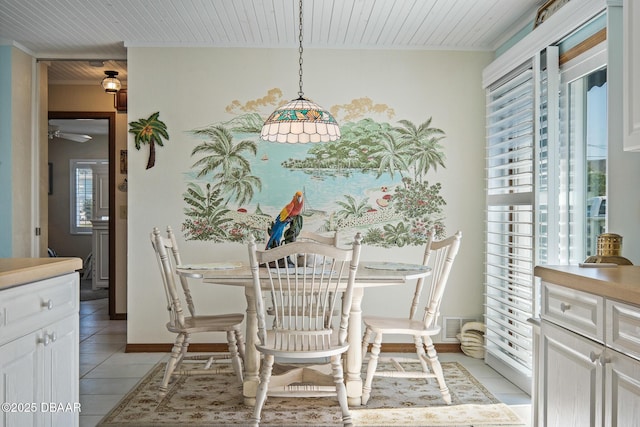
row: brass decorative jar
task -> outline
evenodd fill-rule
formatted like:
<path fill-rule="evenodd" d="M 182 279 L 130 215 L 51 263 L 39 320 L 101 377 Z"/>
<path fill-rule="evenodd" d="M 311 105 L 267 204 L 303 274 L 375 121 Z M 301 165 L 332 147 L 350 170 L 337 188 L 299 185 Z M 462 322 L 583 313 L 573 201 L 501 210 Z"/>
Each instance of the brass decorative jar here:
<path fill-rule="evenodd" d="M 621 256 L 622 250 L 622 236 L 612 233 L 604 233 L 599 235 L 597 241 L 597 252 L 595 256 L 591 256 L 586 259 L 584 263 L 613 263 L 619 265 L 632 265 L 631 261 Z"/>

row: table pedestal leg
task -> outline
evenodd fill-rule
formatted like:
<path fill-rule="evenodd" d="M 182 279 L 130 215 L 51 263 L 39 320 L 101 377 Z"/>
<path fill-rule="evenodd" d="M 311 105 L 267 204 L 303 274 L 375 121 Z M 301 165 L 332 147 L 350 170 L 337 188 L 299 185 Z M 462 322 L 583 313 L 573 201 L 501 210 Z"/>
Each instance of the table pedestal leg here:
<path fill-rule="evenodd" d="M 246 318 L 246 340 L 245 359 L 244 363 L 245 371 L 243 385 L 243 389 L 244 403 L 249 406 L 255 406 L 257 389 L 259 383 L 260 353 L 256 350 L 257 336 L 257 314 L 255 308 L 255 295 L 252 287 L 246 285 L 245 294 L 247 303 Z"/>
<path fill-rule="evenodd" d="M 349 348 L 346 354 L 346 360 L 345 379 L 348 401 L 349 406 L 360 406 L 361 402 L 363 382 L 361 377 L 362 359 L 362 350 L 361 346 L 362 336 L 362 319 L 361 304 L 364 292 L 364 289 L 356 286 L 353 290 L 353 297 L 349 321 L 348 338 Z"/>

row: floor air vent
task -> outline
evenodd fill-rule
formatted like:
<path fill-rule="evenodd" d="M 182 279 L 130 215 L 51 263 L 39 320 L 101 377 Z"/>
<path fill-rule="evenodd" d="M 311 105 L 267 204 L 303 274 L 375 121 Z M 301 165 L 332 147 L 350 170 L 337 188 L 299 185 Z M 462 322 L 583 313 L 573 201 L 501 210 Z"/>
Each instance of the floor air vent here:
<path fill-rule="evenodd" d="M 443 320 L 441 334 L 441 342 L 460 342 L 455 336 L 460 333 L 462 327 L 465 323 L 478 321 L 478 318 L 454 317 L 443 317 Z"/>

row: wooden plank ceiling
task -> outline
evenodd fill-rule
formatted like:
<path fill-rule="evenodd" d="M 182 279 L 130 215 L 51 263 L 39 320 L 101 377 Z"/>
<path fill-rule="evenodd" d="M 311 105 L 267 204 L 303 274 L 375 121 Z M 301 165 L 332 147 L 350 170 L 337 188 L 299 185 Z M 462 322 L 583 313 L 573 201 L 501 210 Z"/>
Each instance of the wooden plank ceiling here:
<path fill-rule="evenodd" d="M 298 1 L 292 0 L 0 0 L 0 44 L 15 44 L 39 59 L 76 60 L 71 62 L 55 61 L 50 71 L 50 82 L 101 78 L 105 69 L 120 71 L 121 80 L 126 81 L 126 48 L 133 46 L 195 46 L 281 48 L 296 48 L 298 41 Z M 304 0 L 304 48 L 369 49 L 477 50 L 493 51 L 527 23 L 532 21 L 542 0 Z M 108 62 L 102 68 L 89 65 L 90 58 Z"/>

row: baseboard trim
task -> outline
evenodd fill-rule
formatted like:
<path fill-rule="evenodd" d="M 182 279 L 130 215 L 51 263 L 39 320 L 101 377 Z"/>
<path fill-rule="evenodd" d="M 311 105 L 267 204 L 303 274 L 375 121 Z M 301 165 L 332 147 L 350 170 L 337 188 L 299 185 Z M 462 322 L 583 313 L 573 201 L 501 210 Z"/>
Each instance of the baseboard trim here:
<path fill-rule="evenodd" d="M 148 352 L 160 352 L 167 353 L 171 351 L 174 344 L 150 343 L 148 344 L 127 344 L 125 348 L 125 353 Z M 228 348 L 226 343 L 191 343 L 189 346 L 189 352 L 207 352 L 211 353 L 220 352 L 227 352 Z M 413 343 L 383 343 L 381 349 L 382 352 L 395 353 L 412 353 L 416 350 Z M 461 353 L 460 343 L 435 343 L 436 352 L 443 353 Z"/>
<path fill-rule="evenodd" d="M 383 343 L 381 347 L 381 352 L 398 353 L 415 353 L 415 345 L 412 343 Z M 434 345 L 438 353 L 455 353 L 462 352 L 461 349 L 460 343 L 435 343 Z M 369 352 L 371 348 L 369 345 Z"/>
<path fill-rule="evenodd" d="M 125 348 L 125 353 L 146 352 L 150 353 L 159 352 L 167 353 L 172 351 L 173 344 L 150 343 L 148 344 L 127 344 Z M 229 351 L 226 343 L 190 343 L 188 350 L 190 352 L 208 352 L 206 353 L 225 352 Z"/>

